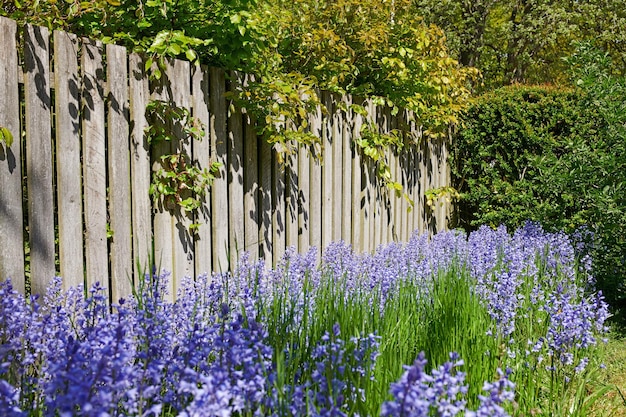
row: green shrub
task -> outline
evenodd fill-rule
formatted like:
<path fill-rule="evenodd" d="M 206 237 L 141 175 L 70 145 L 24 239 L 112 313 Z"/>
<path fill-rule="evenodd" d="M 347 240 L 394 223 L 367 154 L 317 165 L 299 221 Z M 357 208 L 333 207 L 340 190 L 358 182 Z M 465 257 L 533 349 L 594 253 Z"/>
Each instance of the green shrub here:
<path fill-rule="evenodd" d="M 604 291 L 616 313 L 626 310 L 625 268 L 626 264 L 626 159 L 626 80 L 610 74 L 608 58 L 591 45 L 583 44 L 569 60 L 572 71 L 574 88 L 512 86 L 481 96 L 464 115 L 465 126 L 456 134 L 452 155 L 452 173 L 455 186 L 461 195 L 454 225 L 470 230 L 484 224 L 495 226 L 503 224 L 514 229 L 527 220 L 539 221 L 548 230 L 563 230 L 571 233 L 586 229 L 594 262 L 594 271 L 600 289 Z"/>

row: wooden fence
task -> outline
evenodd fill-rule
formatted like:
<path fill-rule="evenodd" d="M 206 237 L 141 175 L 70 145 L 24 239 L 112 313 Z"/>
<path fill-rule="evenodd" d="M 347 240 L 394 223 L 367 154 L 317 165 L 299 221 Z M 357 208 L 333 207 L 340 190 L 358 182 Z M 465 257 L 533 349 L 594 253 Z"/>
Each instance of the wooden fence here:
<path fill-rule="evenodd" d="M 414 230 L 433 232 L 445 228 L 449 206 L 427 208 L 423 191 L 448 184 L 447 141 L 420 141 L 419 127 L 412 126 L 403 112 L 392 117 L 388 109 L 368 105 L 382 132 L 398 127 L 409 129 L 416 140 L 402 155 L 390 155 L 392 173 L 416 205 L 411 212 L 406 199 L 395 197 L 377 182 L 373 166 L 353 147 L 363 122 L 362 116 L 340 109 L 339 100 L 349 103 L 352 98 L 321 94 L 329 113 L 310 116 L 310 130 L 323 140 L 322 161 L 303 149 L 280 164 L 272 147 L 255 134 L 254 124 L 243 111 L 233 108 L 223 94 L 230 86 L 223 71 L 176 60 L 169 63 L 160 86 L 153 85 L 144 71 L 144 59 L 120 46 L 106 45 L 63 32 L 28 25 L 19 31 L 15 22 L 0 16 L 0 124 L 14 134 L 14 145 L 0 144 L 0 279 L 11 278 L 15 287 L 24 292 L 29 282 L 32 293 L 42 293 L 54 275 L 62 275 L 64 287 L 99 281 L 109 288 L 111 300 L 130 294 L 132 281 L 141 273 L 139 265 L 146 266 L 153 249 L 156 263 L 172 273 L 169 291 L 173 294 L 182 277 L 232 268 L 243 250 L 272 266 L 290 245 L 303 252 L 314 246 L 321 249 L 336 239 L 351 243 L 356 251 L 373 251 L 378 245 L 394 240 L 406 240 Z M 155 156 L 146 140 L 146 105 L 156 98 L 190 109 L 206 128 L 206 139 L 192 143 L 188 150 L 199 167 L 207 167 L 212 160 L 222 162 L 222 167 L 197 218 L 153 207 L 149 189 Z M 201 224 L 194 235 L 188 232 L 190 222 Z"/>

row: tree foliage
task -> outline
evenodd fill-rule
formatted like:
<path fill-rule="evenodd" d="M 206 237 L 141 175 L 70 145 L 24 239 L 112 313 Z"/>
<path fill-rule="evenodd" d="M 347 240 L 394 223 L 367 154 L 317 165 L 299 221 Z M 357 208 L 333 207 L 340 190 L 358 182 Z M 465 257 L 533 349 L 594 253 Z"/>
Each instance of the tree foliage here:
<path fill-rule="evenodd" d="M 621 2 L 609 0 L 572 1 L 568 0 L 477 0 L 473 1 L 459 0 L 414 0 L 426 22 L 437 24 L 445 31 L 452 54 L 463 65 L 475 66 L 483 72 L 485 88 L 490 89 L 514 83 L 567 83 L 567 66 L 563 59 L 575 52 L 575 42 L 592 39 L 604 50 L 609 52 L 616 64 L 613 69 L 624 75 L 626 60 L 626 10 Z"/>
<path fill-rule="evenodd" d="M 365 2 L 354 0 L 324 1 L 297 0 L 293 1 L 276 0 L 275 4 L 283 13 L 279 49 L 280 54 L 285 57 L 284 66 L 286 72 L 300 72 L 315 79 L 320 88 L 363 96 L 375 96 L 383 98 L 391 106 L 401 106 L 415 111 L 421 122 L 432 128 L 456 121 L 456 114 L 466 103 L 471 94 L 467 83 L 477 73 L 474 69 L 461 67 L 449 55 L 445 42 L 445 36 L 440 28 L 425 23 L 410 0 L 379 1 Z"/>

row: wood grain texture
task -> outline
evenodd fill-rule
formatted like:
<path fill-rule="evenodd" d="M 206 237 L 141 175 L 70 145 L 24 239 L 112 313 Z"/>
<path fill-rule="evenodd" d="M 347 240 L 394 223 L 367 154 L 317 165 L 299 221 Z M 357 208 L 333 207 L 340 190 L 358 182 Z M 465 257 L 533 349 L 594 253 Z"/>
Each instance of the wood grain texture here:
<path fill-rule="evenodd" d="M 32 294 L 43 294 L 51 280 L 55 275 L 54 211 L 52 155 L 50 77 L 49 48 L 49 32 L 45 28 L 26 25 L 24 33 L 24 58 L 25 72 L 24 77 L 27 179 L 30 256 L 31 290 Z"/>
<path fill-rule="evenodd" d="M 111 266 L 111 290 L 112 302 L 117 303 L 121 297 L 127 299 L 132 293 L 132 279 L 133 269 L 131 225 L 132 221 L 131 190 L 129 97 L 127 57 L 126 48 L 114 45 L 106 45 L 108 98 L 107 103 L 108 155 L 109 189 L 109 205 L 110 227 L 113 235 L 110 244 Z"/>
<path fill-rule="evenodd" d="M 160 197 L 153 201 L 153 206 L 154 260 L 158 274 L 168 274 L 167 281 L 165 300 L 171 302 L 174 298 L 174 251 L 173 216 L 170 210 L 175 210 L 175 204 L 172 200 Z M 172 94 L 172 84 L 174 80 L 172 76 L 172 62 L 168 60 L 160 78 L 151 80 L 150 84 L 151 100 L 157 100 L 162 102 L 167 106 L 174 106 Z M 175 147 L 171 140 L 161 140 L 150 144 L 152 169 L 151 167 L 152 176 L 161 169 L 165 169 L 162 160 L 163 156 L 173 154 Z M 173 121 L 166 121 L 168 130 L 173 129 Z M 149 125 L 152 120 L 148 120 Z"/>
<path fill-rule="evenodd" d="M 297 245 L 299 252 L 304 252 L 309 250 L 310 246 L 310 231 L 311 213 L 310 209 L 311 193 L 311 185 L 310 177 L 312 160 L 310 150 L 305 146 L 300 146 L 298 153 L 298 216 L 297 220 L 298 224 L 298 240 Z"/>
<path fill-rule="evenodd" d="M 285 195 L 286 241 L 286 247 L 293 247 L 298 249 L 298 230 L 299 224 L 298 213 L 300 209 L 299 192 L 300 185 L 298 147 L 296 151 L 286 156 L 285 173 L 285 180 L 286 184 Z"/>
<path fill-rule="evenodd" d="M 332 166 L 331 172 L 332 178 L 332 232 L 331 239 L 335 242 L 342 240 L 343 207 L 343 176 L 345 173 L 343 170 L 343 120 L 342 111 L 340 107 L 340 96 L 334 93 L 331 98 L 332 104 L 331 130 Z"/>
<path fill-rule="evenodd" d="M 82 144 L 83 154 L 83 188 L 84 200 L 85 234 L 86 279 L 87 287 L 91 287 L 94 283 L 99 282 L 104 286 L 109 287 L 108 280 L 109 275 L 107 233 L 108 214 L 107 209 L 107 195 L 105 141 L 104 72 L 101 42 L 83 39 L 81 63 L 83 89 L 81 114 L 83 138 Z"/>
<path fill-rule="evenodd" d="M 352 111 L 348 110 L 353 101 L 348 97 L 344 95 L 341 99 L 346 110 L 342 111 L 340 120 L 341 128 L 342 173 L 341 177 L 342 185 L 342 191 L 340 195 L 341 201 L 341 217 L 340 221 L 341 227 L 341 239 L 347 242 L 351 242 L 352 234 L 352 174 L 352 161 L 354 157 L 353 148 L 353 119 L 351 116 Z"/>
<path fill-rule="evenodd" d="M 224 272 L 229 271 L 229 224 L 228 189 L 228 148 L 227 125 L 227 110 L 226 101 L 224 96 L 226 87 L 225 74 L 222 69 L 210 68 L 210 126 L 211 154 L 214 160 L 222 164 L 218 176 L 214 182 L 211 195 L 212 216 L 213 270 Z"/>
<path fill-rule="evenodd" d="M 209 170 L 211 163 L 211 140 L 209 106 L 209 75 L 208 68 L 203 66 L 195 65 L 192 69 L 192 102 L 193 116 L 202 123 L 204 130 L 204 136 L 201 141 L 194 142 L 193 151 L 193 159 L 195 164 L 202 170 Z M 198 226 L 194 244 L 195 250 L 195 269 L 197 275 L 212 272 L 212 242 L 211 219 L 211 200 L 212 186 L 206 192 L 204 200 L 195 220 Z"/>
<path fill-rule="evenodd" d="M 260 240 L 259 236 L 260 226 L 260 210 L 259 189 L 260 185 L 259 174 L 259 139 L 255 127 L 256 123 L 250 114 L 244 114 L 244 194 L 243 198 L 244 208 L 244 250 L 249 253 L 251 259 L 256 260 L 259 256 L 259 248 Z"/>
<path fill-rule="evenodd" d="M 228 171 L 227 169 L 228 195 L 229 255 L 230 266 L 235 267 L 239 256 L 243 250 L 245 244 L 244 239 L 244 220 L 245 216 L 244 211 L 244 145 L 243 116 L 240 108 L 236 107 L 230 100 L 226 103 L 229 109 L 227 117 L 228 129 Z M 237 72 L 231 72 L 228 84 L 230 92 L 235 92 L 237 88 L 243 82 L 243 78 L 241 74 Z"/>
<path fill-rule="evenodd" d="M 273 252 L 272 256 L 275 264 L 283 257 L 286 246 L 286 182 L 285 167 L 279 162 L 275 151 L 272 151 L 272 160 L 271 164 L 272 170 L 272 183 L 271 187 L 272 211 L 272 246 Z"/>
<path fill-rule="evenodd" d="M 363 116 L 355 112 L 351 115 L 352 131 L 352 140 L 354 143 L 354 149 L 352 163 L 351 187 L 352 197 L 352 234 L 350 240 L 352 243 L 354 250 L 360 253 L 364 251 L 363 229 L 365 212 L 365 192 L 362 180 L 363 174 L 363 159 L 360 147 L 356 145 L 356 140 L 360 138 L 360 134 L 363 123 Z M 363 105 L 362 100 L 357 101 L 353 104 Z"/>
<path fill-rule="evenodd" d="M 323 172 L 321 161 L 321 157 L 324 153 L 317 148 L 312 155 L 309 176 L 310 180 L 309 205 L 309 245 L 318 249 L 318 257 L 321 253 L 322 247 L 322 204 L 323 196 L 322 192 Z M 319 138 L 322 145 L 324 144 L 323 139 L 322 124 L 323 118 L 321 109 L 318 105 L 317 111 L 309 115 L 309 123 L 312 134 Z"/>
<path fill-rule="evenodd" d="M 194 213 L 185 211 L 178 207 L 171 211 L 172 244 L 173 270 L 172 268 L 173 293 L 177 293 L 184 278 L 188 277 L 192 279 L 195 277 L 194 258 L 195 251 L 193 233 L 190 228 L 194 221 Z M 176 59 L 172 61 L 167 73 L 168 78 L 173 81 L 171 87 L 171 95 L 172 103 L 177 107 L 191 111 L 191 81 L 190 62 Z M 179 129 L 175 129 L 175 136 L 173 144 L 173 149 L 181 152 L 187 163 L 193 163 L 193 147 L 197 141 Z M 192 192 L 181 192 L 181 199 L 192 197 Z"/>
<path fill-rule="evenodd" d="M 150 97 L 148 77 L 144 70 L 145 66 L 143 58 L 139 54 L 132 53 L 129 58 L 129 112 L 131 121 L 130 142 L 131 186 L 133 265 L 134 284 L 142 275 L 150 272 L 154 260 L 152 248 L 152 210 L 149 190 L 151 174 L 150 149 L 144 132 L 148 124 L 145 113 Z"/>
<path fill-rule="evenodd" d="M 334 165 L 333 138 L 333 113 L 334 111 L 331 93 L 325 92 L 322 95 L 322 102 L 328 112 L 322 119 L 322 142 L 323 146 L 322 157 L 322 217 L 321 221 L 322 233 L 322 252 L 333 240 L 333 218 L 333 201 L 335 200 L 333 187 L 334 183 L 333 172 Z"/>
<path fill-rule="evenodd" d="M 265 140 L 261 140 L 259 144 L 259 165 L 260 205 L 260 226 L 259 237 L 260 241 L 259 254 L 265 261 L 266 267 L 272 267 L 274 263 L 273 252 L 273 235 L 272 212 L 272 154 L 271 145 Z"/>
<path fill-rule="evenodd" d="M 4 17 L 0 17 L 0 98 L 0 127 L 7 129 L 13 137 L 13 143 L 10 147 L 5 143 L 0 143 L 0 210 L 0 248 L 0 282 L 10 278 L 14 289 L 25 294 L 25 264 L 23 232 L 22 183 L 22 164 L 18 72 L 17 26 L 15 22 Z"/>
<path fill-rule="evenodd" d="M 84 278 L 83 217 L 82 199 L 81 168 L 80 95 L 81 86 L 78 62 L 78 50 L 79 46 L 77 37 L 61 31 L 54 31 L 54 56 L 56 61 L 54 76 L 56 126 L 57 184 L 58 213 L 64 213 L 58 217 L 59 251 L 60 273 L 63 279 L 63 285 L 65 289 L 83 284 Z"/>

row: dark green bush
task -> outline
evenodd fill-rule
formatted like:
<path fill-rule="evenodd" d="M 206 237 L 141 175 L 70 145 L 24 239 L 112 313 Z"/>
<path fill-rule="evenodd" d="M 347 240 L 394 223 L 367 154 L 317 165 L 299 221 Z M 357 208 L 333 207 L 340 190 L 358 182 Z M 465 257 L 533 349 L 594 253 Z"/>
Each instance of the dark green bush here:
<path fill-rule="evenodd" d="M 626 156 L 626 81 L 608 73 L 609 63 L 605 55 L 588 45 L 582 45 L 570 60 L 575 88 L 513 86 L 497 90 L 481 97 L 464 115 L 465 126 L 456 134 L 452 154 L 452 172 L 454 185 L 461 194 L 454 226 L 470 230 L 484 224 L 495 226 L 502 224 L 514 229 L 528 220 L 540 222 L 547 229 L 575 233 L 583 227 L 589 232 L 594 268 L 598 283 L 617 314 L 626 311 Z"/>

